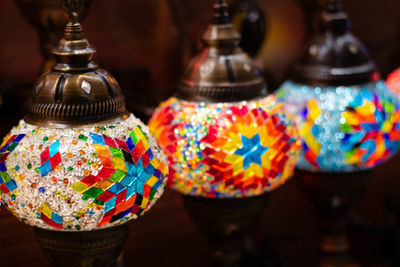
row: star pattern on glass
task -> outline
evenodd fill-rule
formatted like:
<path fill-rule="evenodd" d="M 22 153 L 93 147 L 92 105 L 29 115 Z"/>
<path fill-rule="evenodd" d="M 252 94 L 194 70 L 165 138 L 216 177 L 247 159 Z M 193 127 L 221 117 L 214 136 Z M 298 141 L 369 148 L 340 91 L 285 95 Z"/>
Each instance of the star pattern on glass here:
<path fill-rule="evenodd" d="M 236 150 L 234 154 L 240 155 L 243 159 L 243 168 L 246 169 L 253 163 L 257 164 L 261 166 L 262 162 L 261 158 L 264 153 L 268 150 L 268 148 L 261 145 L 260 141 L 260 137 L 258 133 L 255 135 L 250 139 L 243 135 L 241 137 L 242 143 L 242 147 Z"/>

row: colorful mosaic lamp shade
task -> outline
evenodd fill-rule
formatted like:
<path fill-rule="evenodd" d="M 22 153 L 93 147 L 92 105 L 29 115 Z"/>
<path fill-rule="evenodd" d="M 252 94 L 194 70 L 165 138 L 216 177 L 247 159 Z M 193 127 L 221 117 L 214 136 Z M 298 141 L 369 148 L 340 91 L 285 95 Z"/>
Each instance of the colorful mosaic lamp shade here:
<path fill-rule="evenodd" d="M 323 27 L 323 32 L 312 39 L 300 61 L 295 64 L 290 80 L 286 81 L 277 92 L 278 98 L 283 102 L 290 113 L 296 116 L 296 120 L 302 140 L 302 147 L 298 164 L 298 168 L 310 171 L 333 172 L 350 172 L 370 169 L 386 161 L 396 153 L 400 146 L 400 104 L 398 100 L 379 78 L 374 66 L 362 44 L 351 34 L 347 15 L 341 11 L 340 1 L 334 0 L 329 0 L 322 15 Z"/>
<path fill-rule="evenodd" d="M 144 124 L 133 115 L 126 111 L 124 98 L 118 84 L 108 72 L 99 68 L 93 60 L 95 51 L 82 36 L 82 29 L 77 20 L 79 8 L 78 1 L 65 1 L 71 18 L 65 32 L 65 38 L 53 52 L 57 62 L 51 71 L 41 76 L 35 85 L 32 108 L 23 120 L 5 137 L 0 149 L 0 192 L 2 203 L 17 217 L 26 223 L 43 229 L 71 231 L 81 230 L 85 231 L 109 227 L 124 223 L 146 212 L 163 193 L 167 172 L 166 158 Z"/>
<path fill-rule="evenodd" d="M 166 183 L 172 188 L 186 195 L 214 198 L 236 198 L 260 195 L 281 185 L 292 175 L 300 146 L 298 132 L 292 120 L 288 118 L 282 104 L 277 102 L 273 95 L 266 96 L 266 86 L 257 69 L 246 54 L 238 47 L 239 35 L 230 22 L 225 1 L 215 1 L 213 22 L 203 37 L 204 48 L 192 61 L 180 81 L 177 96 L 163 103 L 154 113 L 149 123 L 150 129 L 168 156 L 170 174 Z"/>
<path fill-rule="evenodd" d="M 392 92 L 399 98 L 400 98 L 400 68 L 398 68 L 388 75 L 388 76 L 386 80 L 387 85 Z"/>

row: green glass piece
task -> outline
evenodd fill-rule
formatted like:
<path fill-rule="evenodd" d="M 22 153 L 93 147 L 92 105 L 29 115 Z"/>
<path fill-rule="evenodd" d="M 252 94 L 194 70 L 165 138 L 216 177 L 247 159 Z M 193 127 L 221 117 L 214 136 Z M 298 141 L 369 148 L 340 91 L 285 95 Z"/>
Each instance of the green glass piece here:
<path fill-rule="evenodd" d="M 139 138 L 134 131 L 131 131 L 130 136 L 135 145 L 138 143 L 139 139 Z"/>
<path fill-rule="evenodd" d="M 83 195 L 87 197 L 95 199 L 96 198 L 104 192 L 103 190 L 95 187 L 91 187 L 91 188 L 84 192 Z"/>
<path fill-rule="evenodd" d="M 104 206 L 105 203 L 103 203 L 105 202 L 97 199 L 96 200 L 95 198 L 94 203 L 100 206 Z"/>
<path fill-rule="evenodd" d="M 81 134 L 80 133 L 79 138 L 80 140 L 87 141 L 88 137 Z"/>
<path fill-rule="evenodd" d="M 10 175 L 6 172 L 0 172 L 0 175 L 4 182 L 5 183 L 6 183 L 11 180 L 11 179 Z"/>
<path fill-rule="evenodd" d="M 10 152 L 12 152 L 18 145 L 18 143 L 11 143 L 11 145 L 6 149 Z"/>
<path fill-rule="evenodd" d="M 123 159 L 124 159 L 124 157 L 122 151 L 120 149 L 112 148 L 114 147 L 109 147 L 110 151 L 112 152 L 113 156 Z"/>
<path fill-rule="evenodd" d="M 156 190 L 152 189 L 151 188 L 150 197 L 149 195 L 149 200 L 152 201 L 156 192 Z"/>
<path fill-rule="evenodd" d="M 119 182 L 126 176 L 126 173 L 122 171 L 118 170 L 117 169 L 109 179 L 110 181 Z"/>
<path fill-rule="evenodd" d="M 341 127 L 342 132 L 347 133 L 351 133 L 352 129 L 351 126 L 346 123 L 342 124 L 340 124 L 340 129 Z"/>

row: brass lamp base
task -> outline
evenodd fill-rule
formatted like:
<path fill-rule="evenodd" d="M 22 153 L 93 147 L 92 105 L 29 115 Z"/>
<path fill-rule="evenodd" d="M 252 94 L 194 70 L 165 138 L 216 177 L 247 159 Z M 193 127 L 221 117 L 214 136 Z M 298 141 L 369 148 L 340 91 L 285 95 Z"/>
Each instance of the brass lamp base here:
<path fill-rule="evenodd" d="M 349 263 L 348 256 L 350 249 L 350 245 L 347 235 L 347 229 L 349 217 L 349 213 L 354 204 L 361 199 L 367 187 L 372 175 L 370 171 L 351 173 L 314 173 L 299 171 L 297 173 L 299 185 L 316 208 L 321 232 L 320 246 L 319 247 L 321 259 L 320 266 L 331 266 L 332 259 L 341 259 L 342 264 L 338 264 L 334 266 L 348 266 Z M 357 266 L 352 263 L 349 266 Z"/>
<path fill-rule="evenodd" d="M 35 228 L 34 232 L 37 241 L 45 252 L 54 266 L 63 267 L 109 267 L 114 266 L 122 250 L 124 244 L 128 238 L 129 232 L 129 225 L 126 223 L 118 226 L 100 230 L 76 232 L 70 232 L 54 231 Z"/>
<path fill-rule="evenodd" d="M 183 195 L 183 201 L 184 205 L 193 221 L 197 224 L 202 233 L 206 235 L 210 242 L 211 255 L 217 266 L 240 266 L 243 259 L 245 250 L 244 245 L 245 238 L 260 218 L 265 210 L 268 199 L 267 194 L 259 196 L 244 198 L 214 199 Z"/>

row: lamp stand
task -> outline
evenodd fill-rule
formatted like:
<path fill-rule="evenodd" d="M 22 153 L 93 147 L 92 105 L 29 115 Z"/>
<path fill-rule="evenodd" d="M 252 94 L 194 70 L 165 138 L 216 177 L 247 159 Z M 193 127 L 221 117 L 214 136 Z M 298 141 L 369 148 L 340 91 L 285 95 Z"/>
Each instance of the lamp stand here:
<path fill-rule="evenodd" d="M 321 232 L 321 236 L 319 248 L 320 254 L 320 266 L 332 266 L 333 263 L 336 266 L 344 266 L 350 262 L 349 255 L 350 246 L 347 234 L 347 229 L 349 218 L 349 212 L 355 203 L 361 199 L 366 189 L 371 176 L 371 171 L 351 173 L 339 173 L 335 174 L 327 173 L 314 173 L 298 171 L 298 179 L 300 186 L 316 208 Z"/>
<path fill-rule="evenodd" d="M 219 199 L 207 198 L 184 195 L 183 200 L 184 205 L 193 221 L 196 223 L 202 233 L 205 234 L 210 243 L 211 255 L 217 266 L 239 266 L 244 257 L 244 244 L 245 238 L 263 214 L 268 200 L 267 193 L 260 196 L 243 198 L 233 198 Z"/>
<path fill-rule="evenodd" d="M 34 233 L 37 241 L 47 255 L 54 266 L 61 267 L 109 267 L 114 266 L 122 250 L 124 244 L 128 238 L 129 232 L 129 225 L 126 223 L 121 225 L 100 230 L 76 232 L 53 231 L 37 228 L 35 228 Z"/>

